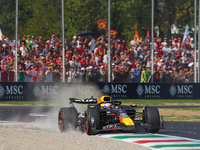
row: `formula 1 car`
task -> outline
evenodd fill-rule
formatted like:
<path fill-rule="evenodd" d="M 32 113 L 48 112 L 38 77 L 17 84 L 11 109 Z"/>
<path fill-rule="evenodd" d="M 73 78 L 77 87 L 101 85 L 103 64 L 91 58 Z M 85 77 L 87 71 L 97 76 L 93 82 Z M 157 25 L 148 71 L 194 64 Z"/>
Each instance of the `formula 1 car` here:
<path fill-rule="evenodd" d="M 110 96 L 106 95 L 98 99 L 92 97 L 84 99 L 83 100 L 74 98 L 69 98 L 70 102 L 69 103 L 70 107 L 64 107 L 59 109 L 58 117 L 58 121 L 59 131 L 63 132 L 70 129 L 78 129 L 84 132 L 89 135 L 95 135 L 101 132 L 119 131 L 121 132 L 126 131 L 131 131 L 139 129 L 144 128 L 147 133 L 157 133 L 160 129 L 164 129 L 164 122 L 162 118 L 160 119 L 159 111 L 156 107 L 148 106 L 144 106 L 142 112 L 137 112 L 135 108 L 138 106 L 134 105 L 121 105 L 121 101 L 112 100 Z M 86 111 L 79 113 L 75 107 L 73 103 L 89 104 Z"/>

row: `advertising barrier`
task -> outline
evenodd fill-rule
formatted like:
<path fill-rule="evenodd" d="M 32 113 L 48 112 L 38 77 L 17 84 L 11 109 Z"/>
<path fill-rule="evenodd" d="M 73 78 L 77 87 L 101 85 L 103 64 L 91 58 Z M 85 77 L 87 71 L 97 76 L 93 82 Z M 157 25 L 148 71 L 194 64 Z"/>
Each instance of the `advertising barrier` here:
<path fill-rule="evenodd" d="M 14 101 L 21 100 L 26 101 L 49 100 L 65 99 L 70 97 L 83 98 L 94 96 L 98 93 L 109 93 L 115 99 L 199 99 L 200 97 L 199 88 L 200 90 L 200 84 L 198 83 L 141 83 L 87 83 L 83 84 L 79 83 L 63 83 L 45 82 L 41 83 L 37 82 L 0 82 L 0 101 Z"/>

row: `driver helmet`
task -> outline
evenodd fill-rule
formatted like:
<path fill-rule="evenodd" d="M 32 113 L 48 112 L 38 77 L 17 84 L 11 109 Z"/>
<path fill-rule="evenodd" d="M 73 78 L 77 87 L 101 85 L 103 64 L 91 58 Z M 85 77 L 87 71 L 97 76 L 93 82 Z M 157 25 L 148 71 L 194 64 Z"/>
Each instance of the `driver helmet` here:
<path fill-rule="evenodd" d="M 109 110 L 113 109 L 112 108 L 112 104 L 110 103 L 104 103 L 104 107 L 103 105 L 104 109 Z"/>

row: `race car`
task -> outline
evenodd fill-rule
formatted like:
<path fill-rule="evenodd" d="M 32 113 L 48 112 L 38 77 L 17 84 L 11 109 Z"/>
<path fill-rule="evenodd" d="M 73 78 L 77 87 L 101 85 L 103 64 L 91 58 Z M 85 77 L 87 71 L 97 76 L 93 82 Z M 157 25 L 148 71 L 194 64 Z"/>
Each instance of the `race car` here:
<path fill-rule="evenodd" d="M 60 131 L 62 132 L 66 131 L 70 129 L 78 129 L 84 132 L 89 135 L 95 135 L 101 132 L 115 132 L 132 131 L 144 128 L 147 133 L 157 133 L 160 129 L 164 129 L 164 122 L 162 118 L 160 119 L 159 111 L 158 111 L 157 107 L 149 106 L 144 106 L 142 112 L 136 111 L 137 105 L 121 105 L 122 102 L 114 100 L 108 95 L 104 95 L 100 99 L 92 98 L 94 97 L 83 99 L 69 98 L 70 101 L 69 104 L 70 107 L 64 107 L 59 109 L 58 118 L 58 126 Z M 78 112 L 73 103 L 87 104 L 87 110 L 83 112 Z"/>

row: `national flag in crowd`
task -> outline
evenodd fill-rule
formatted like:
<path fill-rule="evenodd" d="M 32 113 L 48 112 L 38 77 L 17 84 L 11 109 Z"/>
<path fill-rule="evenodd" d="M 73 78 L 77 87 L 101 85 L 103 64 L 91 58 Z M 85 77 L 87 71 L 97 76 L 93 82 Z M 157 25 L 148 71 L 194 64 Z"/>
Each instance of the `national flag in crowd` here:
<path fill-rule="evenodd" d="M 116 35 L 119 33 L 115 30 L 111 30 L 110 33 L 111 36 Z M 108 31 L 106 34 L 108 35 Z"/>
<path fill-rule="evenodd" d="M 150 37 L 150 31 L 148 27 L 147 36 L 149 40 Z"/>
<path fill-rule="evenodd" d="M 108 26 L 106 22 L 102 20 L 98 20 L 98 23 L 97 21 L 98 28 L 108 30 Z"/>
<path fill-rule="evenodd" d="M 185 30 L 182 43 L 185 43 L 185 41 L 189 33 L 188 26 L 187 24 Z"/>
<path fill-rule="evenodd" d="M 135 25 L 135 34 L 137 38 L 137 41 L 139 41 L 139 36 L 137 31 L 137 27 Z"/>

